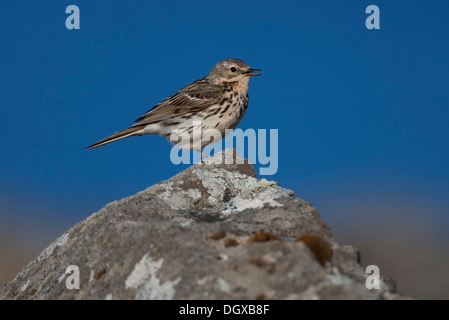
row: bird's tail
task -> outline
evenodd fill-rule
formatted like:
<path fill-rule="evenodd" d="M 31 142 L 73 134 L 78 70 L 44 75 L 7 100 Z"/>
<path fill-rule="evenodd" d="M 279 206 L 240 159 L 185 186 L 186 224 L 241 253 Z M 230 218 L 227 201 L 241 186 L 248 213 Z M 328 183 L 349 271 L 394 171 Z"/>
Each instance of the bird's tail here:
<path fill-rule="evenodd" d="M 87 147 L 87 149 L 91 149 L 99 147 L 110 143 L 115 141 L 135 135 L 136 135 L 140 134 L 138 132 L 144 128 L 144 126 L 133 126 L 129 128 L 124 130 L 119 131 L 103 139 L 98 141 Z"/>

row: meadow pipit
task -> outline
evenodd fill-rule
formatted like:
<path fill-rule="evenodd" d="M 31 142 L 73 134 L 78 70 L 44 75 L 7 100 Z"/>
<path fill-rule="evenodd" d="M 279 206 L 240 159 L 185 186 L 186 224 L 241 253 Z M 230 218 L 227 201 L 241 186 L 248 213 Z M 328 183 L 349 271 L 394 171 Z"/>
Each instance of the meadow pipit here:
<path fill-rule="evenodd" d="M 212 142 L 201 137 L 192 137 L 197 132 L 203 132 L 208 129 L 217 129 L 223 139 L 226 129 L 232 129 L 236 127 L 244 115 L 248 105 L 248 85 L 250 76 L 261 75 L 253 72 L 262 70 L 250 68 L 244 61 L 237 59 L 226 59 L 216 63 L 207 76 L 193 82 L 181 89 L 173 95 L 163 100 L 136 120 L 134 125 L 125 130 L 119 131 L 87 147 L 91 149 L 131 136 L 139 136 L 147 134 L 157 134 L 173 141 L 170 137 L 173 134 L 177 136 L 188 133 L 192 139 L 187 142 L 178 146 L 184 149 L 196 150 L 201 153 L 201 149 Z M 195 130 L 199 125 L 202 130 Z M 194 145 L 193 141 L 200 141 Z"/>

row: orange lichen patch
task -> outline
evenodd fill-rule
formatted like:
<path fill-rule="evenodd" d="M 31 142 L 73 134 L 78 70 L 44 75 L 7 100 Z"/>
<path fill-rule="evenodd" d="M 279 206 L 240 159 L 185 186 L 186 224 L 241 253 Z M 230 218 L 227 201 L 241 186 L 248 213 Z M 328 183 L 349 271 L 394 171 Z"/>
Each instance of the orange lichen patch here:
<path fill-rule="evenodd" d="M 314 255 L 316 260 L 322 265 L 324 266 L 326 262 L 330 262 L 333 254 L 331 246 L 324 238 L 318 235 L 314 234 L 304 234 L 296 239 L 295 241 L 300 241 L 307 245 L 307 246 Z"/>
<path fill-rule="evenodd" d="M 275 240 L 281 240 L 280 238 L 275 235 L 271 233 L 267 232 L 260 230 L 262 231 L 258 231 L 250 236 L 247 242 L 249 243 L 258 242 L 263 242 Z"/>
<path fill-rule="evenodd" d="M 224 243 L 225 247 L 234 247 L 239 245 L 239 242 L 234 238 L 228 238 L 224 240 Z"/>
<path fill-rule="evenodd" d="M 106 271 L 107 270 L 103 269 L 99 271 L 95 274 L 94 279 L 95 277 L 95 281 L 96 280 L 100 279 L 106 272 Z"/>
<path fill-rule="evenodd" d="M 213 232 L 209 234 L 209 238 L 216 240 L 219 240 L 225 237 L 226 236 L 226 232 L 220 230 L 220 231 Z"/>
<path fill-rule="evenodd" d="M 264 293 L 261 293 L 257 294 L 254 298 L 254 300 L 265 300 L 266 298 L 266 297 Z"/>
<path fill-rule="evenodd" d="M 250 262 L 258 267 L 263 268 L 269 273 L 274 273 L 275 269 L 276 269 L 276 265 L 273 263 L 265 261 L 262 257 L 258 256 L 254 256 L 250 261 Z"/>

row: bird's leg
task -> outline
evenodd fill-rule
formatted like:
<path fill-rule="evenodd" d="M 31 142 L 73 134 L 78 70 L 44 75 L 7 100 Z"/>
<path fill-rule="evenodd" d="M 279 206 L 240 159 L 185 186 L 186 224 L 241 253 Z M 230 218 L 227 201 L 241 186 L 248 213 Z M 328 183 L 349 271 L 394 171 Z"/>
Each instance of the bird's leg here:
<path fill-rule="evenodd" d="M 200 150 L 197 151 L 202 155 L 202 157 L 205 159 L 209 157 Z"/>

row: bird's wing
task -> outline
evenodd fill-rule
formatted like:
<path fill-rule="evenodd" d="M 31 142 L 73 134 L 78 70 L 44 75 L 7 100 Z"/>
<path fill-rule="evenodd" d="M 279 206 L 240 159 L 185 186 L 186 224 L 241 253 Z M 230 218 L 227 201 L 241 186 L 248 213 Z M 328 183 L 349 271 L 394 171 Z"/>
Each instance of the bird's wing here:
<path fill-rule="evenodd" d="M 150 110 L 137 119 L 135 126 L 148 124 L 174 117 L 191 112 L 197 112 L 219 102 L 223 92 L 223 87 L 219 85 L 207 83 L 203 78 L 192 83 L 183 88 L 173 95 L 165 99 Z"/>

